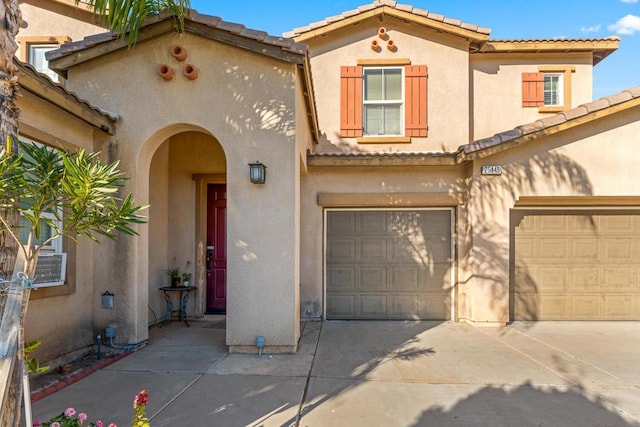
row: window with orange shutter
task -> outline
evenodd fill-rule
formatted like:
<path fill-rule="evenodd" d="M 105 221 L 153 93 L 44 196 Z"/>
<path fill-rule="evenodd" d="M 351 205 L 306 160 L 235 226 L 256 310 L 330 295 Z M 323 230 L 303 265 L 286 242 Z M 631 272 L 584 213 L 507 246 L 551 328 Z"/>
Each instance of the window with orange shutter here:
<path fill-rule="evenodd" d="M 522 73 L 522 107 L 538 107 L 544 105 L 544 73 Z"/>
<path fill-rule="evenodd" d="M 404 66 L 341 66 L 341 137 L 349 137 L 383 138 L 388 137 L 427 137 L 427 66 Z"/>

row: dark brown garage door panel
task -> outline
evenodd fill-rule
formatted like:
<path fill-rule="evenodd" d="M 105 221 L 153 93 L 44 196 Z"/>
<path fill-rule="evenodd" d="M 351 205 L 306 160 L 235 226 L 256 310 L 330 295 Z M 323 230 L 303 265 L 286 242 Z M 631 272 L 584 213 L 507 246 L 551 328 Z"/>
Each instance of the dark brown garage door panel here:
<path fill-rule="evenodd" d="M 514 291 L 514 319 L 519 320 L 640 320 L 640 215 L 592 214 L 582 215 L 527 215 L 516 228 L 516 265 Z"/>
<path fill-rule="evenodd" d="M 450 317 L 450 296 L 449 279 L 451 260 L 451 214 L 450 210 L 386 211 L 327 211 L 326 269 L 327 291 L 327 319 L 403 319 L 407 318 L 446 319 Z"/>

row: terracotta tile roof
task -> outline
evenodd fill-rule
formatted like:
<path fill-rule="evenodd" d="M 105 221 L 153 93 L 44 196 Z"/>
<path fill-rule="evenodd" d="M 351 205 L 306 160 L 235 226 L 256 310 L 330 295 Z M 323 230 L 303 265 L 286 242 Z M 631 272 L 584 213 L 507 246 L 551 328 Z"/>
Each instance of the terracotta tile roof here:
<path fill-rule="evenodd" d="M 564 43 L 583 42 L 591 42 L 614 41 L 619 41 L 622 39 L 618 36 L 609 36 L 601 38 L 551 38 L 529 39 L 490 39 L 489 42 L 492 43 L 519 43 L 523 44 L 534 43 L 556 43 L 560 44 Z"/>
<path fill-rule="evenodd" d="M 558 113 L 530 123 L 518 126 L 514 129 L 498 133 L 490 137 L 477 140 L 465 145 L 461 146 L 458 151 L 466 155 L 480 152 L 484 150 L 504 145 L 508 143 L 513 142 L 525 136 L 538 132 L 548 130 L 553 127 L 579 119 L 593 113 L 605 110 L 611 107 L 635 100 L 640 100 L 640 85 L 613 95 L 604 97 L 598 100 L 583 104 L 575 108 Z"/>
<path fill-rule="evenodd" d="M 306 44 L 296 42 L 290 38 L 273 36 L 265 32 L 246 28 L 244 25 L 225 21 L 219 17 L 200 14 L 194 11 L 189 16 L 185 18 L 185 31 L 189 32 L 193 32 L 193 24 L 202 25 L 208 28 L 222 31 L 230 34 L 234 36 L 252 40 L 258 43 L 274 46 L 284 51 L 304 56 L 307 52 L 307 48 Z M 99 34 L 88 36 L 81 40 L 64 44 L 59 48 L 47 54 L 47 59 L 52 61 L 98 45 L 104 43 L 115 41 L 117 37 L 114 33 L 107 32 Z M 173 19 L 171 14 L 165 12 L 160 14 L 149 17 L 144 23 L 142 28 L 148 27 L 166 20 Z"/>
<path fill-rule="evenodd" d="M 612 53 L 617 50 L 621 39 L 617 36 L 610 36 L 602 38 L 555 38 L 551 39 L 547 38 L 533 39 L 491 39 L 480 48 L 479 53 L 482 54 L 503 53 L 524 52 L 564 52 L 568 51 L 575 52 L 591 52 L 593 55 L 593 65 L 595 65 Z"/>
<path fill-rule="evenodd" d="M 335 157 L 367 158 L 371 157 L 380 158 L 402 158 L 425 157 L 447 157 L 455 154 L 455 152 L 366 152 L 362 151 L 350 152 L 335 151 L 331 152 L 326 152 L 310 153 L 315 157 Z"/>
<path fill-rule="evenodd" d="M 417 8 L 407 4 L 402 4 L 395 1 L 387 0 L 376 0 L 372 3 L 368 4 L 359 7 L 355 9 L 346 11 L 339 15 L 328 17 L 323 20 L 312 23 L 302 27 L 295 28 L 291 31 L 283 33 L 284 37 L 295 37 L 316 29 L 321 28 L 377 8 L 384 7 L 388 7 L 403 12 L 410 13 L 419 17 L 427 18 L 434 21 L 440 22 L 471 31 L 486 35 L 490 34 L 491 28 L 485 28 L 472 24 L 463 22 L 457 19 L 448 18 L 421 8 Z"/>
<path fill-rule="evenodd" d="M 317 153 L 309 152 L 308 157 L 312 166 L 332 166 L 336 165 L 349 166 L 356 166 L 365 165 L 369 166 L 373 164 L 392 166 L 432 165 L 437 166 L 454 166 L 457 162 L 457 152 L 321 152 Z"/>
<path fill-rule="evenodd" d="M 608 109 L 617 106 L 621 107 L 613 112 L 624 110 L 640 104 L 640 85 L 609 96 L 579 106 L 529 123 L 518 126 L 513 129 L 501 132 L 489 137 L 480 139 L 464 145 L 460 146 L 456 152 L 349 152 L 309 153 L 309 159 L 326 159 L 314 162 L 318 165 L 332 165 L 325 160 L 335 159 L 337 164 L 337 159 L 350 159 L 348 163 L 362 159 L 377 159 L 388 165 L 388 159 L 400 159 L 406 165 L 405 161 L 412 161 L 416 164 L 426 165 L 433 164 L 443 165 L 463 163 L 477 157 L 482 157 L 511 147 L 525 141 L 524 136 L 536 137 L 534 133 L 553 130 L 554 127 L 584 118 L 590 121 L 602 117 L 602 114 L 589 118 L 587 116 L 593 113 L 603 113 Z M 341 162 L 345 166 L 348 162 Z M 624 107 L 625 102 L 630 104 Z"/>
<path fill-rule="evenodd" d="M 39 72 L 31 65 L 15 59 L 19 69 L 19 73 L 23 73 L 31 76 L 43 82 L 53 90 L 69 98 L 74 102 L 98 114 L 111 121 L 115 122 L 120 118 L 117 114 L 104 110 L 92 105 L 87 101 L 82 99 L 75 93 L 67 89 L 59 83 L 52 81 L 48 75 Z M 20 76 L 18 79 L 18 83 L 20 83 Z"/>

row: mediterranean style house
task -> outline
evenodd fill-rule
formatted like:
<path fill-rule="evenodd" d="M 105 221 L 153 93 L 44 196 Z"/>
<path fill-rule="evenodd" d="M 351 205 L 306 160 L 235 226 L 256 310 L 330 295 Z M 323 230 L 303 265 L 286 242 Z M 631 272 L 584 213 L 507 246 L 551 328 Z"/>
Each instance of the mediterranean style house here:
<path fill-rule="evenodd" d="M 263 336 L 267 352 L 296 352 L 301 319 L 425 319 L 497 326 L 516 320 L 639 320 L 640 312 L 640 183 L 637 179 L 636 140 L 640 130 L 640 87 L 592 101 L 592 69 L 618 48 L 619 39 L 493 40 L 488 29 L 394 1 L 378 0 L 278 37 L 194 12 L 185 20 L 185 33 L 176 33 L 170 15 L 148 18 L 133 49 L 102 29 L 85 9 L 75 9 L 73 0 L 26 0 L 20 3 L 28 26 L 21 34 L 21 137 L 54 146 L 83 147 L 101 152 L 106 160 L 118 160 L 138 203 L 150 205 L 147 224 L 136 228 L 141 236 L 98 245 L 82 240 L 78 248 L 62 241 L 58 250 L 66 254 L 66 277 L 33 293 L 27 324 L 27 338 L 57 337 L 45 343 L 45 360 L 88 347 L 107 326 L 117 328 L 116 342 L 134 344 L 148 339 L 148 327 L 162 320 L 167 306 L 160 288 L 169 285 L 168 268 L 178 268 L 193 273 L 186 309 L 189 317 L 226 313 L 226 340 L 231 352 L 255 351 L 256 337 Z M 264 166 L 262 180 L 250 175 L 250 165 Z M 113 294 L 113 306 L 101 304 L 103 293 Z"/>

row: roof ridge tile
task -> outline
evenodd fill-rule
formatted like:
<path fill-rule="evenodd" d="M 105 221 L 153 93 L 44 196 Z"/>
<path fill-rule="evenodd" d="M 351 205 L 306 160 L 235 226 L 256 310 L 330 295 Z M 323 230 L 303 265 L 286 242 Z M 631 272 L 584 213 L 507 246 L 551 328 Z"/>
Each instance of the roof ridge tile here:
<path fill-rule="evenodd" d="M 587 108 L 581 105 L 572 109 L 566 110 L 560 113 L 564 116 L 567 121 L 575 119 L 583 116 L 588 114 L 589 112 Z"/>
<path fill-rule="evenodd" d="M 609 101 L 604 98 L 599 98 L 601 99 L 580 105 L 587 109 L 589 113 L 596 111 L 601 110 L 610 106 L 610 105 Z"/>
<path fill-rule="evenodd" d="M 192 13 L 191 15 L 191 19 L 195 22 L 203 24 L 209 26 L 215 26 L 218 22 L 222 21 L 222 18 L 217 16 L 201 14 L 197 13 Z"/>
<path fill-rule="evenodd" d="M 640 86 L 635 86 L 637 87 L 630 88 L 625 91 L 629 93 L 630 93 L 633 98 L 637 98 L 640 97 Z"/>
<path fill-rule="evenodd" d="M 614 105 L 622 103 L 627 101 L 633 99 L 633 97 L 630 92 L 626 91 L 625 91 L 615 94 L 603 97 L 608 101 L 610 105 Z"/>
<path fill-rule="evenodd" d="M 399 3 L 393 0 L 375 0 L 373 2 L 359 6 L 355 9 L 347 10 L 338 15 L 316 21 L 304 26 L 294 28 L 293 30 L 282 33 L 289 37 L 294 37 L 318 28 L 324 27 L 336 22 L 382 7 L 388 7 L 393 9 L 447 24 L 471 31 L 486 35 L 490 34 L 491 29 L 486 27 L 479 27 L 474 24 L 464 22 L 459 19 L 445 17 L 444 15 L 430 12 L 428 10 L 415 7 L 409 4 Z"/>

